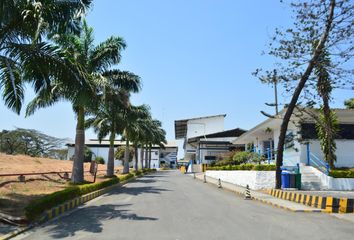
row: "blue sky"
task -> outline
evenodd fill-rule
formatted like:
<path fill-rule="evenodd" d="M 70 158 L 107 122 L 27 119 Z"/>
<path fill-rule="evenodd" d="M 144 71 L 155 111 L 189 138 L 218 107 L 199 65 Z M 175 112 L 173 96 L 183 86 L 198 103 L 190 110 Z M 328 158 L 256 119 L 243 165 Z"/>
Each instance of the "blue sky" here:
<path fill-rule="evenodd" d="M 261 55 L 262 50 L 266 50 L 266 45 L 269 41 L 275 27 L 288 27 L 291 23 L 290 9 L 278 0 L 260 0 L 246 1 L 224 0 L 220 1 L 210 0 L 177 0 L 173 1 L 159 0 L 142 1 L 136 0 L 96 0 L 86 19 L 94 29 L 97 43 L 112 35 L 121 36 L 126 40 L 128 47 L 123 53 L 122 61 L 118 67 L 123 70 L 129 70 L 141 76 L 144 85 L 141 93 L 133 96 L 132 101 L 136 104 L 150 104 L 154 118 L 162 120 L 168 139 L 174 139 L 174 120 L 186 118 L 226 113 L 225 129 L 240 127 L 247 130 L 266 118 L 260 114 L 260 110 L 273 111 L 265 106 L 263 102 L 273 102 L 273 88 L 260 83 L 251 73 L 258 67 L 266 68 L 272 66 L 274 60 L 269 57 Z M 11 129 L 15 127 L 32 128 L 54 136 L 74 138 L 75 130 L 75 117 L 69 103 L 63 102 L 47 109 L 40 110 L 27 119 L 23 114 L 19 116 L 4 107 L 3 100 L 0 100 L 0 129 Z M 332 107 L 343 107 L 343 101 L 353 96 L 353 91 L 343 90 L 336 90 L 333 95 Z M 29 86 L 26 95 L 26 102 L 34 96 Z M 86 133 L 87 138 L 95 138 L 94 132 L 89 129 Z M 280 101 L 285 102 L 284 97 L 280 96 Z"/>

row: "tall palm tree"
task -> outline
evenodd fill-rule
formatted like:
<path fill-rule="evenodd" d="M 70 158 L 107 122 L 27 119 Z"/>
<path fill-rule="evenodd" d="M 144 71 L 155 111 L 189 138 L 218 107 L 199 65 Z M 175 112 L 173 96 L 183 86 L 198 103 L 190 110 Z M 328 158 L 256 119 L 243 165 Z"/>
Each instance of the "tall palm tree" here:
<path fill-rule="evenodd" d="M 21 109 L 24 96 L 24 86 L 25 82 L 29 82 L 33 83 L 35 92 L 40 91 L 41 87 L 46 85 L 54 78 L 61 78 L 63 83 L 68 83 L 77 80 L 75 70 L 71 69 L 67 64 L 58 48 L 42 40 L 58 33 L 63 33 L 78 32 L 80 29 L 80 22 L 83 15 L 90 5 L 91 0 L 63 1 L 39 0 L 2 0 L 0 3 L 0 90 L 5 101 L 6 106 L 19 114 Z"/>
<path fill-rule="evenodd" d="M 150 110 L 148 106 L 146 105 L 142 105 L 140 106 L 130 106 L 129 108 L 125 109 L 123 113 L 123 117 L 124 121 L 122 122 L 124 126 L 123 134 L 122 135 L 126 142 L 125 156 L 124 160 L 124 164 L 123 173 L 129 173 L 129 152 L 130 140 L 134 140 L 138 127 L 139 119 L 145 119 L 150 117 Z"/>
<path fill-rule="evenodd" d="M 123 130 L 123 125 L 121 124 L 123 120 L 123 109 L 128 108 L 130 104 L 129 99 L 130 92 L 138 92 L 140 88 L 140 77 L 129 72 L 121 72 L 116 69 L 116 75 L 114 79 L 110 78 L 109 81 L 110 85 L 105 88 L 102 94 L 98 108 L 98 109 L 93 111 L 93 116 L 86 121 L 86 127 L 93 127 L 98 136 L 99 142 L 108 135 L 110 135 L 109 140 L 110 144 L 108 157 L 107 170 L 106 176 L 110 177 L 114 175 L 114 141 L 117 134 L 121 134 Z"/>
<path fill-rule="evenodd" d="M 164 148 L 164 142 L 165 144 L 167 143 L 166 138 L 166 133 L 164 129 L 162 129 L 162 124 L 159 120 L 153 119 L 151 120 L 150 121 L 150 125 L 148 135 L 148 145 L 149 151 L 148 164 L 148 168 L 151 168 L 151 152 L 152 146 L 156 145 L 160 147 L 160 148 Z"/>
<path fill-rule="evenodd" d="M 74 83 L 70 86 L 63 85 L 59 78 L 45 88 L 41 88 L 36 97 L 29 103 L 26 114 L 31 115 L 37 108 L 50 106 L 61 99 L 68 100 L 72 103 L 73 109 L 77 117 L 75 144 L 75 151 L 71 181 L 74 183 L 80 183 L 84 181 L 83 174 L 84 147 L 85 139 L 85 115 L 88 109 L 94 109 L 99 104 L 99 93 L 115 79 L 120 75 L 118 70 L 110 70 L 111 66 L 119 63 L 121 57 L 120 53 L 127 46 L 121 37 L 111 37 L 96 46 L 94 44 L 93 29 L 87 25 L 86 21 L 83 21 L 82 32 L 78 35 L 69 34 L 56 36 L 53 38 L 65 53 L 65 57 L 73 66 L 79 69 L 78 72 L 79 84 Z"/>
<path fill-rule="evenodd" d="M 135 170 L 138 170 L 138 148 L 140 147 L 141 150 L 140 155 L 141 159 L 141 163 L 140 164 L 143 169 L 144 165 L 144 161 L 143 163 L 144 155 L 144 147 L 148 141 L 149 135 L 150 137 L 151 118 L 150 113 L 147 117 L 138 119 L 137 120 L 134 125 L 134 127 L 131 134 L 130 139 L 132 141 L 134 149 L 135 149 Z M 146 155 L 145 159 L 147 160 L 148 158 L 148 154 L 146 151 Z M 147 167 L 147 161 L 144 166 Z"/>

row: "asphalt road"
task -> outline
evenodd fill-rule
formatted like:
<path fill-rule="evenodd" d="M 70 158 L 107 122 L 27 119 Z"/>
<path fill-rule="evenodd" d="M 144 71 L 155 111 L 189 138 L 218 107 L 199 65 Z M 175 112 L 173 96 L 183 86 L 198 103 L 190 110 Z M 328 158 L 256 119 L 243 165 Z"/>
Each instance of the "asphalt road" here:
<path fill-rule="evenodd" d="M 223 190 L 181 174 L 176 171 L 164 171 L 143 177 L 94 200 L 82 207 L 44 225 L 36 228 L 15 239 L 135 239 L 153 240 L 166 239 L 180 240 L 189 239 L 193 240 L 206 239 L 292 239 L 353 239 L 354 233 L 354 223 L 335 218 L 327 214 L 319 213 L 295 213 L 280 209 L 255 201 L 245 200 L 241 197 L 231 192 Z"/>

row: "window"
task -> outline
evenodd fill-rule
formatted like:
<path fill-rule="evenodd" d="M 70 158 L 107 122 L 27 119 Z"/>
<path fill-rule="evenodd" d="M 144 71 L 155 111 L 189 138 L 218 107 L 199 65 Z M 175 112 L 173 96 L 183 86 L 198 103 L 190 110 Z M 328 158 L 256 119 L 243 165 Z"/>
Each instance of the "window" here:
<path fill-rule="evenodd" d="M 214 161 L 216 160 L 216 156 L 205 156 L 204 158 L 205 160 Z"/>

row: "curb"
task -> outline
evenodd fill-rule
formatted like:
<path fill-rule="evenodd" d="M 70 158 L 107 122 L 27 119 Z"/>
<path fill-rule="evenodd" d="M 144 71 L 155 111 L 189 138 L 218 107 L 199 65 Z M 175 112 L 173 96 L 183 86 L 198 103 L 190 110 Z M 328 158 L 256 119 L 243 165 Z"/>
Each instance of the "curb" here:
<path fill-rule="evenodd" d="M 270 201 L 266 200 L 256 197 L 251 197 L 252 200 L 255 200 L 260 202 L 266 204 L 282 209 L 287 210 L 293 212 L 298 212 L 315 213 L 321 213 L 323 212 L 328 213 L 327 210 L 320 209 L 306 210 L 300 210 L 292 209 L 292 208 L 279 205 L 280 204 L 273 203 Z M 239 195 L 244 195 L 244 192 L 236 191 L 237 190 L 226 189 L 225 187 L 225 190 L 231 191 Z M 205 182 L 210 184 L 217 185 L 211 182 Z M 203 179 L 199 179 L 198 176 L 196 179 L 203 181 Z"/>
<path fill-rule="evenodd" d="M 294 202 L 313 207 L 318 208 L 322 211 L 328 213 L 354 213 L 354 199 L 342 198 L 337 198 L 330 196 L 325 197 L 319 196 L 286 191 L 275 189 L 270 189 L 268 192 L 269 195 L 282 199 Z"/>
<path fill-rule="evenodd" d="M 273 203 L 270 201 L 269 201 L 262 199 L 254 197 L 252 197 L 252 199 L 259 201 L 263 203 L 271 205 L 278 208 L 287 210 L 293 212 L 302 212 L 315 213 L 328 212 L 325 210 L 320 209 L 312 210 L 295 210 L 291 208 L 282 206 L 278 204 Z"/>
<path fill-rule="evenodd" d="M 7 240 L 12 238 L 24 232 L 29 230 L 34 227 L 34 225 L 30 225 L 30 226 L 16 230 L 5 235 L 0 237 L 0 240 Z"/>
<path fill-rule="evenodd" d="M 41 218 L 36 222 L 31 224 L 26 227 L 16 230 L 7 234 L 3 236 L 0 236 L 0 240 L 6 240 L 10 239 L 31 229 L 34 227 L 44 223 L 48 221 L 58 217 L 64 213 L 75 208 L 108 192 L 114 188 L 118 186 L 122 186 L 131 181 L 135 180 L 140 177 L 147 175 L 148 174 L 141 174 L 143 175 L 136 176 L 108 187 L 87 194 L 68 201 L 53 208 L 44 212 Z"/>

